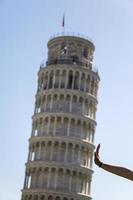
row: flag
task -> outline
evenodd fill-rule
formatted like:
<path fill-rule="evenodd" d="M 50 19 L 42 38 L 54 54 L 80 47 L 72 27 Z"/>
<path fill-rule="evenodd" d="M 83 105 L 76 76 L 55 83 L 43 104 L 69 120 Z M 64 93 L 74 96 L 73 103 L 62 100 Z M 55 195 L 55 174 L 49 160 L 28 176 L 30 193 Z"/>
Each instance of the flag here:
<path fill-rule="evenodd" d="M 65 15 L 64 13 L 62 23 L 62 27 L 66 26 L 65 25 Z"/>

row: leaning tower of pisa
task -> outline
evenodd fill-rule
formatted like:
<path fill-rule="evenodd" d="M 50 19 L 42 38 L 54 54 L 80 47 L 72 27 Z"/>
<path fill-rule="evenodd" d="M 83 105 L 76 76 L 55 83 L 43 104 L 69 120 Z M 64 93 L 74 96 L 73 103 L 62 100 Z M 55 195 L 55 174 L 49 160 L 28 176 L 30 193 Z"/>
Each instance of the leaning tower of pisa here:
<path fill-rule="evenodd" d="M 95 118 L 97 103 L 97 95 L 99 79 L 98 72 L 92 67 L 93 55 L 95 48 L 93 43 L 88 39 L 78 36 L 60 35 L 62 36 L 56 36 L 49 40 L 48 45 L 48 58 L 46 63 L 41 64 L 38 74 L 38 86 L 36 95 L 35 108 L 32 120 L 32 132 L 29 141 L 29 152 L 26 166 L 24 186 L 22 190 L 22 200 L 91 200 L 91 183 L 93 171 L 92 166 L 94 147 L 94 139 L 96 123 Z"/>

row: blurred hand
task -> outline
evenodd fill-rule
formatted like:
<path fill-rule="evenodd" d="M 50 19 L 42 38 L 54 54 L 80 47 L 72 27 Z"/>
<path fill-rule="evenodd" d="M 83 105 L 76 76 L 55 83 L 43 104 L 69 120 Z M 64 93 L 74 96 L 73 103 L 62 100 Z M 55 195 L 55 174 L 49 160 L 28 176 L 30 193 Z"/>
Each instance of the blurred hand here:
<path fill-rule="evenodd" d="M 94 160 L 95 164 L 99 166 L 101 163 L 99 155 L 100 144 L 99 143 L 94 154 Z"/>

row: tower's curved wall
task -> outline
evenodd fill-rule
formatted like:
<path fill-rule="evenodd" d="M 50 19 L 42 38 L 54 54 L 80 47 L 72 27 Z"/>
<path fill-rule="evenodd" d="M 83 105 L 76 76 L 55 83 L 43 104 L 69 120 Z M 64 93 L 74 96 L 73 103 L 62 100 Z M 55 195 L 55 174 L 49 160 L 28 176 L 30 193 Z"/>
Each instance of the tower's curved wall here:
<path fill-rule="evenodd" d="M 92 163 L 94 147 L 94 138 L 96 123 L 95 119 L 97 106 L 97 95 L 99 79 L 98 73 L 94 71 L 92 66 L 93 54 L 95 48 L 93 43 L 83 38 L 72 36 L 62 36 L 51 39 L 48 43 L 48 59 L 45 66 L 41 67 L 38 73 L 38 87 L 36 96 L 35 109 L 32 119 L 32 130 L 31 137 L 29 141 L 29 153 L 26 165 L 26 171 L 24 185 L 22 192 L 22 200 L 72 200 L 91 199 L 90 190 L 93 170 L 92 169 Z"/>

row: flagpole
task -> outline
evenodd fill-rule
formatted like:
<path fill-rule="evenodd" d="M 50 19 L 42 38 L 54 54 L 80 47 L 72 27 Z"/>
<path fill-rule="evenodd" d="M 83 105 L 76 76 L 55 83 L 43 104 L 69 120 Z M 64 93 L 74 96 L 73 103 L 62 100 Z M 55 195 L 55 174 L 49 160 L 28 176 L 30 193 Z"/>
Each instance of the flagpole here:
<path fill-rule="evenodd" d="M 64 23 L 63 32 L 65 35 L 65 25 Z"/>
<path fill-rule="evenodd" d="M 65 33 L 65 14 L 64 12 L 63 17 L 62 25 L 63 29 L 63 36 Z"/>

